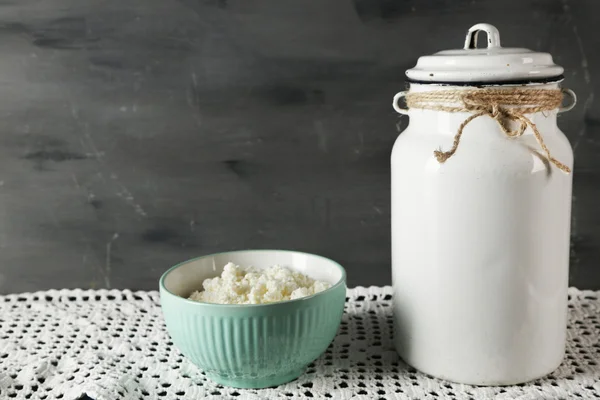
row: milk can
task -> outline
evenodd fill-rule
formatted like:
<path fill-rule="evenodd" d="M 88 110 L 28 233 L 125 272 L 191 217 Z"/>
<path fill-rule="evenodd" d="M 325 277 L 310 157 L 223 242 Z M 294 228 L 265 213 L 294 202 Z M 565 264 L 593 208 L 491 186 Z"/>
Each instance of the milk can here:
<path fill-rule="evenodd" d="M 401 357 L 416 369 L 439 378 L 475 385 L 503 385 L 520 383 L 544 376 L 559 366 L 565 351 L 573 153 L 568 140 L 557 126 L 557 114 L 568 110 L 576 104 L 574 92 L 561 88 L 563 68 L 555 64 L 550 54 L 519 48 L 502 48 L 498 30 L 490 24 L 477 24 L 468 31 L 464 49 L 443 51 L 419 58 L 416 66 L 406 72 L 411 89 L 395 96 L 393 106 L 396 111 L 409 117 L 409 125 L 398 137 L 391 155 L 392 211 L 392 260 L 394 297 L 395 345 Z"/>

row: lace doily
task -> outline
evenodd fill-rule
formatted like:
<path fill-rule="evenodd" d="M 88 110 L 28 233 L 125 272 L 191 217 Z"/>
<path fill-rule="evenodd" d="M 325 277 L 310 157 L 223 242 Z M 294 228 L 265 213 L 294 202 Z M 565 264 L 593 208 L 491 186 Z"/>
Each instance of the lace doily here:
<path fill-rule="evenodd" d="M 139 399 L 163 400 L 205 398 L 264 399 L 393 399 L 547 399 L 600 398 L 600 292 L 570 290 L 570 313 L 567 355 L 562 365 L 552 375 L 531 384 L 507 387 L 475 387 L 445 382 L 420 374 L 401 362 L 392 347 L 391 287 L 350 288 L 344 317 L 338 336 L 324 355 L 312 364 L 298 380 L 274 389 L 246 390 L 226 388 L 207 380 L 201 372 L 184 358 L 172 344 L 164 326 L 157 292 L 60 290 L 16 295 L 0 296 L 0 399 L 79 399 L 84 393 L 96 400 Z"/>

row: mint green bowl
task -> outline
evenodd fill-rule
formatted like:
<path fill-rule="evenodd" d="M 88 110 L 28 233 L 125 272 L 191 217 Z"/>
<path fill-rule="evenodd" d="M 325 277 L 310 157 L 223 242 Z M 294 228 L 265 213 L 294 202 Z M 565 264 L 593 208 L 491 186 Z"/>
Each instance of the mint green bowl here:
<path fill-rule="evenodd" d="M 302 374 L 307 366 L 324 352 L 335 337 L 343 314 L 346 292 L 345 271 L 338 263 L 320 256 L 301 252 L 274 250 L 249 250 L 222 253 L 201 257 L 176 265 L 163 274 L 160 280 L 161 303 L 167 329 L 174 343 L 184 355 L 202 370 L 208 378 L 225 386 L 240 388 L 260 388 L 276 386 L 293 380 Z M 314 278 L 331 283 L 332 287 L 314 295 L 294 300 L 260 305 L 226 305 L 195 302 L 186 299 L 192 292 L 201 288 L 204 280 L 221 274 L 223 266 L 229 262 L 244 266 L 267 267 L 274 265 L 286 266 Z"/>

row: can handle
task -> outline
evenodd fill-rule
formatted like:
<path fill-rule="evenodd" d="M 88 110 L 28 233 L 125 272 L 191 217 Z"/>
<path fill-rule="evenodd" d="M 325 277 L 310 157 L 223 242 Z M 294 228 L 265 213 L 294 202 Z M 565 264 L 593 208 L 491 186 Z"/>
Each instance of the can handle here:
<path fill-rule="evenodd" d="M 393 103 L 392 105 L 395 111 L 403 115 L 408 115 L 408 109 L 401 108 L 398 104 L 398 101 L 406 95 L 408 93 L 405 91 L 403 91 L 396 94 L 393 99 Z"/>
<path fill-rule="evenodd" d="M 571 97 L 572 101 L 571 103 L 565 106 L 561 106 L 557 112 L 561 113 L 569 111 L 574 108 L 577 102 L 577 97 L 574 91 L 570 89 L 566 88 L 561 88 L 562 93 Z"/>

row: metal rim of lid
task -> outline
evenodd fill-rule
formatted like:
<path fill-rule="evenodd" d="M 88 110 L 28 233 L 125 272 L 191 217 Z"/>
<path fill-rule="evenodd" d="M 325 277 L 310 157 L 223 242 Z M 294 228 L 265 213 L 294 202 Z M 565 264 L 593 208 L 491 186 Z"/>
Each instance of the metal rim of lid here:
<path fill-rule="evenodd" d="M 519 86 L 536 85 L 558 83 L 562 82 L 564 79 L 564 75 L 559 75 L 547 78 L 506 80 L 482 81 L 441 81 L 429 80 L 427 81 L 407 78 L 406 82 L 410 84 L 417 84 L 447 86 L 465 86 L 480 87 L 504 85 L 509 86 Z"/>
<path fill-rule="evenodd" d="M 564 69 L 554 63 L 550 54 L 518 48 L 502 48 L 498 29 L 491 24 L 480 23 L 473 26 L 468 30 L 463 50 L 451 50 L 441 51 L 432 55 L 420 57 L 415 67 L 406 71 L 408 83 L 462 86 L 519 85 L 554 83 L 562 81 Z M 481 32 L 485 32 L 487 36 L 487 47 L 483 48 L 478 47 L 478 40 Z"/>

